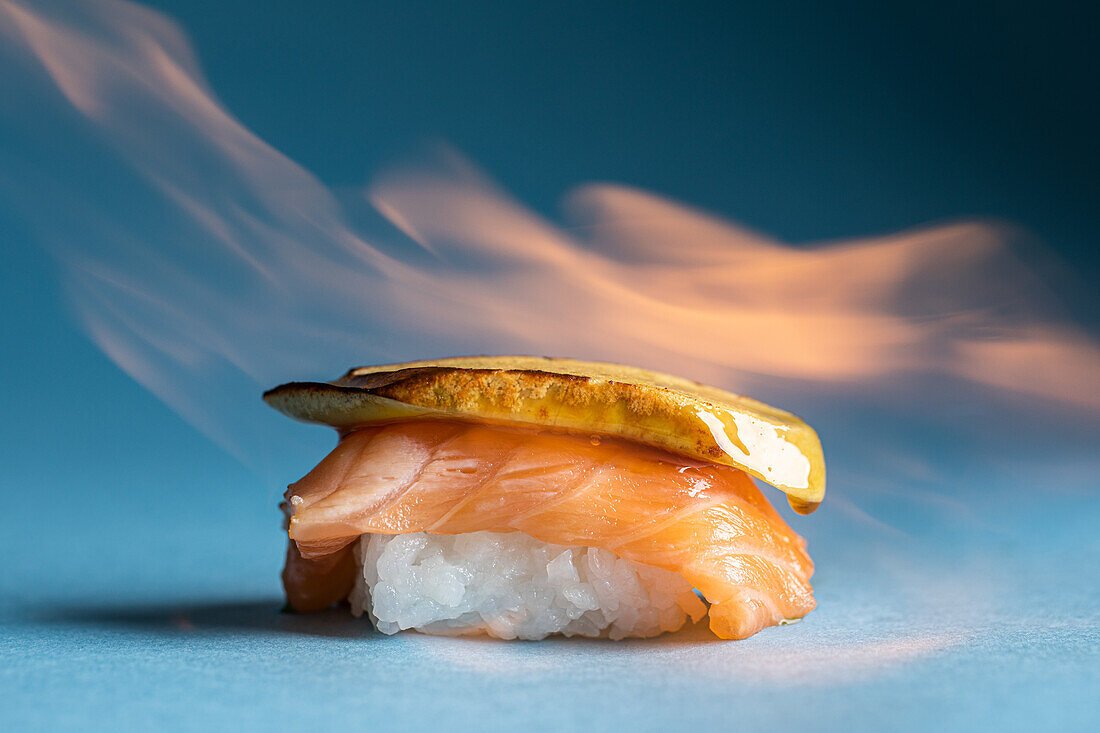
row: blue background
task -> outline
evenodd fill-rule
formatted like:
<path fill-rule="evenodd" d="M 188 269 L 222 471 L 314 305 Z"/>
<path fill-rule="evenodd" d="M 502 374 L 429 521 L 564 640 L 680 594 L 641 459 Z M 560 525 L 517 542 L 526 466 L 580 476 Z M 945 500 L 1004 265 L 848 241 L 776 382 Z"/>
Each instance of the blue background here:
<path fill-rule="evenodd" d="M 812 543 L 820 607 L 803 622 L 733 644 L 711 642 L 699 631 L 647 642 L 552 641 L 526 644 L 376 635 L 338 612 L 306 617 L 280 615 L 278 482 L 298 478 L 331 443 L 330 435 L 256 412 L 301 445 L 257 475 L 213 445 L 114 366 L 73 324 L 53 261 L 35 238 L 14 195 L 0 198 L 0 319 L 4 487 L 0 608 L 0 721 L 13 729 L 155 727 L 163 729 L 335 727 L 514 729 L 625 725 L 640 731 L 702 725 L 731 728 L 1091 730 L 1100 725 L 1098 482 L 1095 415 L 1033 415 L 1036 405 L 969 406 L 976 432 L 1004 418 L 1021 426 L 985 443 L 889 411 L 821 399 L 793 406 L 821 431 L 830 462 L 830 490 L 839 502 L 793 524 Z M 614 180 L 658 191 L 795 242 L 877 234 L 945 218 L 982 215 L 1021 224 L 1051 245 L 1035 262 L 1060 288 L 1068 312 L 1088 329 L 1100 322 L 1094 284 L 1100 272 L 1094 54 L 1090 21 L 1059 5 L 925 3 L 886 10 L 871 4 L 701 4 L 689 10 L 659 4 L 299 3 L 150 2 L 177 20 L 191 38 L 212 86 L 226 106 L 260 136 L 333 186 L 352 187 L 426 138 L 443 138 L 472 156 L 533 207 L 551 212 L 564 189 L 584 180 Z M 860 445 L 841 436 L 853 424 L 933 459 L 937 477 L 889 476 L 890 490 L 872 491 L 862 479 Z M 0 147 L 16 147 L 5 121 L 0 128 Z"/>

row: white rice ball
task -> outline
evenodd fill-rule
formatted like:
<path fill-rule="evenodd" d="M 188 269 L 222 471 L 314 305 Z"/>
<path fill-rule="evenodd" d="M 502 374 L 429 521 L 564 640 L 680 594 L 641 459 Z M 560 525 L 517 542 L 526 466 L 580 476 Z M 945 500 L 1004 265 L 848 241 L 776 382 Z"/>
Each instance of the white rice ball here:
<path fill-rule="evenodd" d="M 392 535 L 363 535 L 354 551 L 360 570 L 349 600 L 356 617 L 366 613 L 378 630 L 389 635 L 408 628 L 439 635 L 485 634 L 505 639 L 541 639 L 554 633 L 616 639 L 651 636 L 681 628 L 689 616 L 697 622 L 707 609 L 682 575 L 620 558 L 608 550 L 582 547 L 566 547 L 543 542 L 521 533 L 480 532 L 448 536 L 419 533 Z"/>

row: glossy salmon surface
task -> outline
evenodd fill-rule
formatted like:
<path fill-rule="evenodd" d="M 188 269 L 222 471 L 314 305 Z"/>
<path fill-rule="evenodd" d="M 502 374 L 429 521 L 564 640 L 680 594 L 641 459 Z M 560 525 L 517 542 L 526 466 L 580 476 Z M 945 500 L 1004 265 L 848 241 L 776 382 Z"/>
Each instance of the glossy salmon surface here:
<path fill-rule="evenodd" d="M 802 538 L 789 527 L 746 474 L 732 467 L 700 462 L 630 441 L 454 421 L 417 420 L 366 427 L 349 433 L 317 467 L 287 491 L 291 545 L 283 578 L 291 608 L 312 611 L 343 599 L 350 588 L 350 546 L 364 533 L 396 534 L 422 531 L 448 535 L 478 531 L 521 532 L 551 544 L 602 547 L 624 558 L 680 573 L 709 601 L 710 628 L 721 638 L 743 639 L 766 627 L 805 616 L 815 605 L 809 579 L 814 569 Z"/>

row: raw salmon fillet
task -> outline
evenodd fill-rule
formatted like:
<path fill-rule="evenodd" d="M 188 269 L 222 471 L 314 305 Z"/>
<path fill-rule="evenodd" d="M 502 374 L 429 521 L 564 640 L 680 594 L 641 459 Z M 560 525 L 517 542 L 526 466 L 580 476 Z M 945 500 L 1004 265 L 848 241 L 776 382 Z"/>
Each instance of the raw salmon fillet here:
<path fill-rule="evenodd" d="M 802 617 L 816 606 L 809 580 L 814 569 L 802 538 L 787 525 L 746 474 L 734 468 L 699 462 L 631 441 L 471 423 L 417 420 L 362 428 L 345 436 L 334 451 L 286 493 L 291 544 L 283 577 L 290 606 L 297 610 L 315 610 L 346 598 L 354 576 L 350 546 L 361 534 L 421 532 L 448 535 L 479 531 L 522 532 L 546 543 L 600 547 L 628 559 L 680 573 L 709 601 L 710 628 L 721 638 L 743 639 L 766 627 Z"/>

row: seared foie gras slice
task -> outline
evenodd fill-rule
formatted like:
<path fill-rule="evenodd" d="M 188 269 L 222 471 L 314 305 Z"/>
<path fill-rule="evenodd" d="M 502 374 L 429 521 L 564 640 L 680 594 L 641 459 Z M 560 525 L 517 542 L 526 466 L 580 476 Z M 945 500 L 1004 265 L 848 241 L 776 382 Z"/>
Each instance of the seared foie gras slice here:
<path fill-rule="evenodd" d="M 418 418 L 455 419 L 553 428 L 632 439 L 692 458 L 738 468 L 784 491 L 796 512 L 809 513 L 822 501 L 825 490 L 825 465 L 817 434 L 800 418 L 761 402 L 674 376 L 626 366 L 541 357 L 501 356 L 497 357 L 465 357 L 356 368 L 331 383 L 290 383 L 265 393 L 267 404 L 296 419 L 333 426 L 342 432 L 377 423 Z"/>

